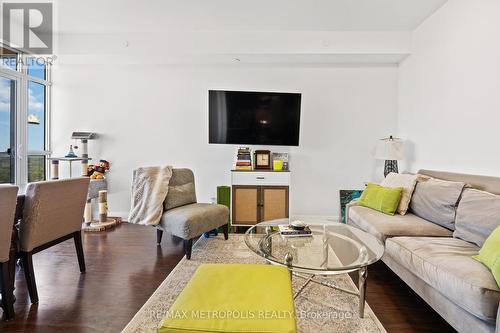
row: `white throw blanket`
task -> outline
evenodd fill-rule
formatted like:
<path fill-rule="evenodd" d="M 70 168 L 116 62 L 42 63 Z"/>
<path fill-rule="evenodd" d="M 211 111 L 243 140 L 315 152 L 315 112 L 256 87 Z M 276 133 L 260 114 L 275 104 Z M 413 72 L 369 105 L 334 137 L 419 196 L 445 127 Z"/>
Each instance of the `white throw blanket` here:
<path fill-rule="evenodd" d="M 168 192 L 169 184 L 172 174 L 172 166 L 166 166 L 164 167 L 145 167 L 134 170 L 133 175 L 131 206 L 128 222 L 143 225 L 159 225 L 163 210 L 163 204 L 166 198 Z"/>

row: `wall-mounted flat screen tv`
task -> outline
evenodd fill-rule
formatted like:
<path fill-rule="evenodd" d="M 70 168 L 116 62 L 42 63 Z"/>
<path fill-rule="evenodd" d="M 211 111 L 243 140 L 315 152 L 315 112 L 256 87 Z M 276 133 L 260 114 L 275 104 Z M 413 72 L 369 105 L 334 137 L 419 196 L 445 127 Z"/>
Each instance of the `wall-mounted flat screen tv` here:
<path fill-rule="evenodd" d="M 253 92 L 209 90 L 209 143 L 219 144 L 299 146 L 299 140 L 301 93 Z"/>

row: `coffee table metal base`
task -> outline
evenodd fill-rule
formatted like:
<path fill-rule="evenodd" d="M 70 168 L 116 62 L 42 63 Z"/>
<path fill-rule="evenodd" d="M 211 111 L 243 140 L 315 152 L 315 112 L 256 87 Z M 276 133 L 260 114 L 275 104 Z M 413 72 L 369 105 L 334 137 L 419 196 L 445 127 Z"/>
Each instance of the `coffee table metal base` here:
<path fill-rule="evenodd" d="M 308 275 L 296 272 L 291 271 L 291 275 L 301 278 L 306 280 L 304 284 L 296 291 L 294 295 L 295 300 L 302 292 L 311 282 L 325 286 L 359 297 L 359 314 L 360 318 L 364 318 L 364 312 L 366 292 L 366 288 L 367 268 L 363 267 L 358 270 L 359 276 L 358 284 L 359 292 L 352 291 L 338 286 L 332 282 L 321 280 L 317 280 L 316 277 L 321 275 Z"/>

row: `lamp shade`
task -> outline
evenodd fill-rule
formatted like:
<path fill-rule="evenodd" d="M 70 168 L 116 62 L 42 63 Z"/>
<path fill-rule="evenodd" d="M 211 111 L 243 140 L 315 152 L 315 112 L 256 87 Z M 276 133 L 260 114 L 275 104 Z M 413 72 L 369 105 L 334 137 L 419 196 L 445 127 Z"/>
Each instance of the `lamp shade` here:
<path fill-rule="evenodd" d="M 376 148 L 375 157 L 376 159 L 387 160 L 400 160 L 404 159 L 404 148 L 403 141 L 400 139 L 391 137 L 389 138 L 381 139 L 378 143 Z"/>

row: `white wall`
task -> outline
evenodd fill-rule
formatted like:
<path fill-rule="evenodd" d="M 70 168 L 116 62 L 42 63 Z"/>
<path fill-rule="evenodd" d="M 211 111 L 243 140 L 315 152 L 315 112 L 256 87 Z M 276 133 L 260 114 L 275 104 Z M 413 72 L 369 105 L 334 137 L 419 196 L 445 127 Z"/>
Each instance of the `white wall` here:
<path fill-rule="evenodd" d="M 129 197 L 132 169 L 141 166 L 167 164 L 192 168 L 196 175 L 198 201 L 208 201 L 215 196 L 216 185 L 230 184 L 230 174 L 237 146 L 208 144 L 207 105 L 208 89 L 219 89 L 302 92 L 302 106 L 300 147 L 281 147 L 274 150 L 291 153 L 292 187 L 291 208 L 294 215 L 338 216 L 338 189 L 361 188 L 363 181 L 375 179 L 382 173 L 381 165 L 372 158 L 373 149 L 377 139 L 395 132 L 397 124 L 397 68 L 392 66 L 303 67 L 265 66 L 232 67 L 224 66 L 156 66 L 144 65 L 59 65 L 54 67 L 53 76 L 54 87 L 53 91 L 52 138 L 55 155 L 64 154 L 72 142 L 69 140 L 72 130 L 87 130 L 99 133 L 100 139 L 89 144 L 91 157 L 108 159 L 111 163 L 111 170 L 109 174 L 110 208 L 113 213 L 126 214 L 129 208 Z"/>
<path fill-rule="evenodd" d="M 98 132 L 102 138 L 90 144 L 91 157 L 110 159 L 110 208 L 114 213 L 126 214 L 129 207 L 129 193 L 132 170 L 137 166 L 168 164 L 190 167 L 195 171 L 199 201 L 207 201 L 214 196 L 216 185 L 229 184 L 236 146 L 207 144 L 207 90 L 215 89 L 303 92 L 300 147 L 274 149 L 290 153 L 293 185 L 291 209 L 294 215 L 338 216 L 338 190 L 342 188 L 359 188 L 365 180 L 380 180 L 382 163 L 374 161 L 372 154 L 376 139 L 395 133 L 407 140 L 411 152 L 402 169 L 429 168 L 494 175 L 500 173 L 500 157 L 495 136 L 500 120 L 500 98 L 498 92 L 500 80 L 500 22 L 497 18 L 500 4 L 497 0 L 450 0 L 413 32 L 411 46 L 406 43 L 406 33 L 380 34 L 376 43 L 368 43 L 363 33 L 318 35 L 306 46 L 302 41 L 294 47 L 297 38 L 269 38 L 283 43 L 265 43 L 262 38 L 228 38 L 232 43 L 192 42 L 192 38 L 183 38 L 195 50 L 180 48 L 178 44 L 165 43 L 169 52 L 150 55 L 134 35 L 112 36 L 114 42 L 94 36 L 86 43 L 79 34 L 59 41 L 60 60 L 54 68 L 52 141 L 56 155 L 66 153 L 71 131 L 88 130 Z M 394 61 L 386 58 L 379 62 L 376 57 L 394 53 L 401 58 L 410 50 L 411 54 L 398 68 L 380 63 Z M 334 65 L 338 59 L 316 58 L 310 56 L 347 56 L 350 64 Z M 241 49 L 235 41 L 241 39 L 247 46 L 247 39 L 257 41 L 250 49 Z M 290 55 L 309 56 L 311 61 L 289 59 Z M 244 54 L 257 49 L 261 58 Z M 241 65 L 229 61 L 235 57 L 243 58 Z M 214 47 L 200 52 L 199 46 L 208 44 Z M 192 60 L 193 53 L 208 61 Z M 363 62 L 379 63 L 377 65 L 351 65 Z M 341 43 L 337 41 L 351 41 L 353 45 Z M 131 41 L 124 49 L 124 40 Z M 86 47 L 98 43 L 99 47 Z"/>
<path fill-rule="evenodd" d="M 500 2 L 496 0 L 451 0 L 414 31 L 411 54 L 399 67 L 399 134 L 410 141 L 414 150 L 406 167 L 414 171 L 419 168 L 428 168 L 493 175 L 500 175 L 500 153 L 498 139 L 500 120 L 500 21 L 497 16 L 500 11 Z"/>

